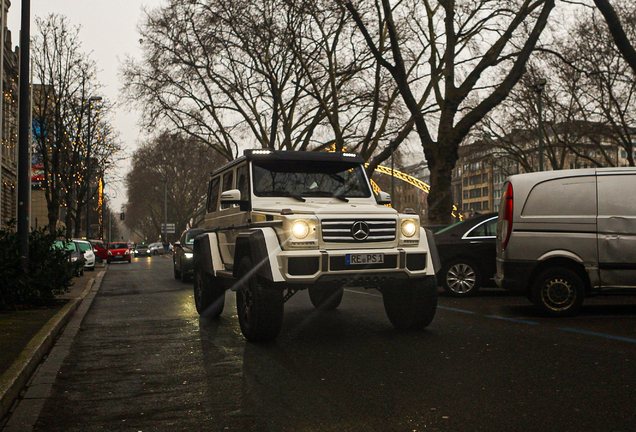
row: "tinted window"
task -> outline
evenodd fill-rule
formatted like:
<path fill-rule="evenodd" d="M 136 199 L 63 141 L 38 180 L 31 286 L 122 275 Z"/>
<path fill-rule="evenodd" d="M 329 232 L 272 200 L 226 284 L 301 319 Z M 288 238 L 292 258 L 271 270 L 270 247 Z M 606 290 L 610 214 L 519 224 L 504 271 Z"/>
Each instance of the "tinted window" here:
<path fill-rule="evenodd" d="M 484 237 L 489 236 L 496 237 L 496 229 L 497 219 L 495 218 L 494 220 L 484 223 L 473 229 L 467 237 Z"/>
<path fill-rule="evenodd" d="M 584 176 L 582 177 L 562 178 L 550 180 L 537 184 L 531 191 L 522 211 L 522 216 L 577 216 L 596 215 L 596 180 L 594 176 Z"/>
<path fill-rule="evenodd" d="M 109 245 L 109 249 L 127 249 L 128 247 L 127 243 L 113 243 Z"/>
<path fill-rule="evenodd" d="M 211 180 L 208 195 L 208 212 L 213 212 L 217 211 L 218 207 L 219 188 L 220 182 L 220 177 L 216 177 Z"/>
<path fill-rule="evenodd" d="M 223 177 L 222 192 L 224 192 L 233 188 L 233 171 L 231 171 L 224 174 Z M 230 207 L 230 205 L 228 204 L 221 204 L 221 209 L 226 209 Z"/>
<path fill-rule="evenodd" d="M 283 163 L 253 162 L 253 182 L 255 196 L 331 196 L 336 195 L 350 197 L 370 197 L 371 193 L 361 165 L 348 163 L 320 161 L 296 161 Z"/>
<path fill-rule="evenodd" d="M 185 243 L 190 245 L 195 243 L 194 242 L 195 237 L 196 237 L 204 232 L 203 230 L 194 230 L 192 231 L 188 231 L 185 236 Z"/>
<path fill-rule="evenodd" d="M 248 166 L 249 165 L 245 164 L 237 168 L 237 188 L 241 194 L 241 200 L 249 200 L 249 191 L 248 170 Z"/>

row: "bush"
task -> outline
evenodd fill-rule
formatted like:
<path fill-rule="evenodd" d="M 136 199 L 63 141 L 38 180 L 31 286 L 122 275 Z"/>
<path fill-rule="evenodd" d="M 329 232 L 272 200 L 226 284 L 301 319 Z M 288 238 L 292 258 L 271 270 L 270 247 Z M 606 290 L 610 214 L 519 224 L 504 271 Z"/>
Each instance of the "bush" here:
<path fill-rule="evenodd" d="M 61 232 L 52 233 L 45 227 L 32 231 L 29 236 L 29 270 L 25 273 L 21 267 L 19 251 L 19 239 L 14 222 L 10 222 L 4 229 L 0 229 L 0 309 L 6 309 L 21 306 L 40 306 L 50 304 L 55 299 L 55 295 L 67 292 L 72 284 L 72 279 L 81 263 L 70 263 L 65 252 L 52 248 L 54 241 L 61 236 Z"/>

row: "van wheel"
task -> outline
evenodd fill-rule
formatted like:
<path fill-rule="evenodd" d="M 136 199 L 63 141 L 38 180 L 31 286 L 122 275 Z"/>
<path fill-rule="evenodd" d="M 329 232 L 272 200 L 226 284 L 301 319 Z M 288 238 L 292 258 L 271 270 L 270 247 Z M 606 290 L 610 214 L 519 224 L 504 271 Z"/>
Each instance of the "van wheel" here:
<path fill-rule="evenodd" d="M 276 339 L 282 327 L 284 306 L 283 291 L 274 287 L 267 281 L 260 279 L 254 273 L 250 273 L 254 267 L 252 261 L 249 257 L 244 257 L 241 261 L 238 268 L 239 284 L 236 297 L 238 318 L 243 335 L 249 342 L 261 342 Z"/>
<path fill-rule="evenodd" d="M 202 316 L 213 318 L 220 316 L 224 308 L 225 300 L 225 288 L 219 280 L 200 268 L 197 268 L 194 283 L 194 295 L 197 312 Z"/>
<path fill-rule="evenodd" d="M 450 295 L 456 297 L 465 297 L 473 295 L 478 292 L 481 286 L 481 276 L 477 267 L 472 261 L 464 259 L 458 259 L 450 262 L 444 267 L 441 273 L 441 280 L 444 290 Z"/>
<path fill-rule="evenodd" d="M 438 295 L 437 290 L 437 280 L 433 275 L 425 278 L 409 282 L 399 286 L 386 287 L 382 291 L 384 304 L 386 313 L 390 321 L 397 329 L 404 330 L 418 330 L 427 327 L 432 321 L 436 312 Z"/>
<path fill-rule="evenodd" d="M 542 271 L 536 278 L 532 288 L 532 301 L 541 312 L 552 317 L 563 317 L 576 315 L 581 308 L 584 298 L 584 293 L 583 282 L 577 273 L 567 268 L 561 267 L 553 267 Z"/>
<path fill-rule="evenodd" d="M 331 289 L 321 289 L 314 287 L 309 287 L 308 290 L 311 301 L 315 308 L 322 310 L 333 310 L 337 308 L 340 304 L 342 300 L 344 291 L 343 288 Z"/>

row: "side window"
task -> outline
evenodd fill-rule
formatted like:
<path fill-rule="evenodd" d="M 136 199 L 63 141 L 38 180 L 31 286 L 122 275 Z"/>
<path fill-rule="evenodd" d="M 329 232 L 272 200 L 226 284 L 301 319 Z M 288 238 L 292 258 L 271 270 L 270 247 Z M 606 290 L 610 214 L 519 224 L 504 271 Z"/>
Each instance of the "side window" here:
<path fill-rule="evenodd" d="M 236 188 L 240 191 L 241 195 L 241 200 L 249 200 L 249 191 L 248 166 L 249 165 L 245 164 L 237 168 L 237 186 Z"/>
<path fill-rule="evenodd" d="M 208 209 L 207 207 L 208 212 L 214 212 L 218 210 L 219 191 L 220 179 L 219 177 L 216 177 L 211 180 L 208 195 Z"/>
<path fill-rule="evenodd" d="M 537 184 L 531 191 L 522 210 L 522 216 L 596 216 L 596 180 L 594 176 L 584 176 L 580 177 L 560 178 L 547 181 Z"/>
<path fill-rule="evenodd" d="M 229 171 L 223 175 L 222 192 L 224 192 L 233 188 L 233 171 Z M 228 204 L 221 204 L 221 209 L 227 209 L 231 206 Z"/>
<path fill-rule="evenodd" d="M 483 223 L 470 232 L 470 234 L 466 237 L 470 238 L 475 237 L 488 237 L 486 236 L 495 237 L 496 235 L 496 228 L 497 220 L 496 218 L 488 222 Z"/>

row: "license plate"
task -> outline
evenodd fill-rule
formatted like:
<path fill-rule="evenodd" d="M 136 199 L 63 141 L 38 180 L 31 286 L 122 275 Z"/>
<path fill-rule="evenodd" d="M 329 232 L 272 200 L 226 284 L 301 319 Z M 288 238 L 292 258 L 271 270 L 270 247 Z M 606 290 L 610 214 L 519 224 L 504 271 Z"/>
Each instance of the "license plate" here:
<path fill-rule="evenodd" d="M 379 263 L 384 263 L 384 253 L 369 253 L 367 254 L 346 254 L 346 265 L 368 264 Z"/>

